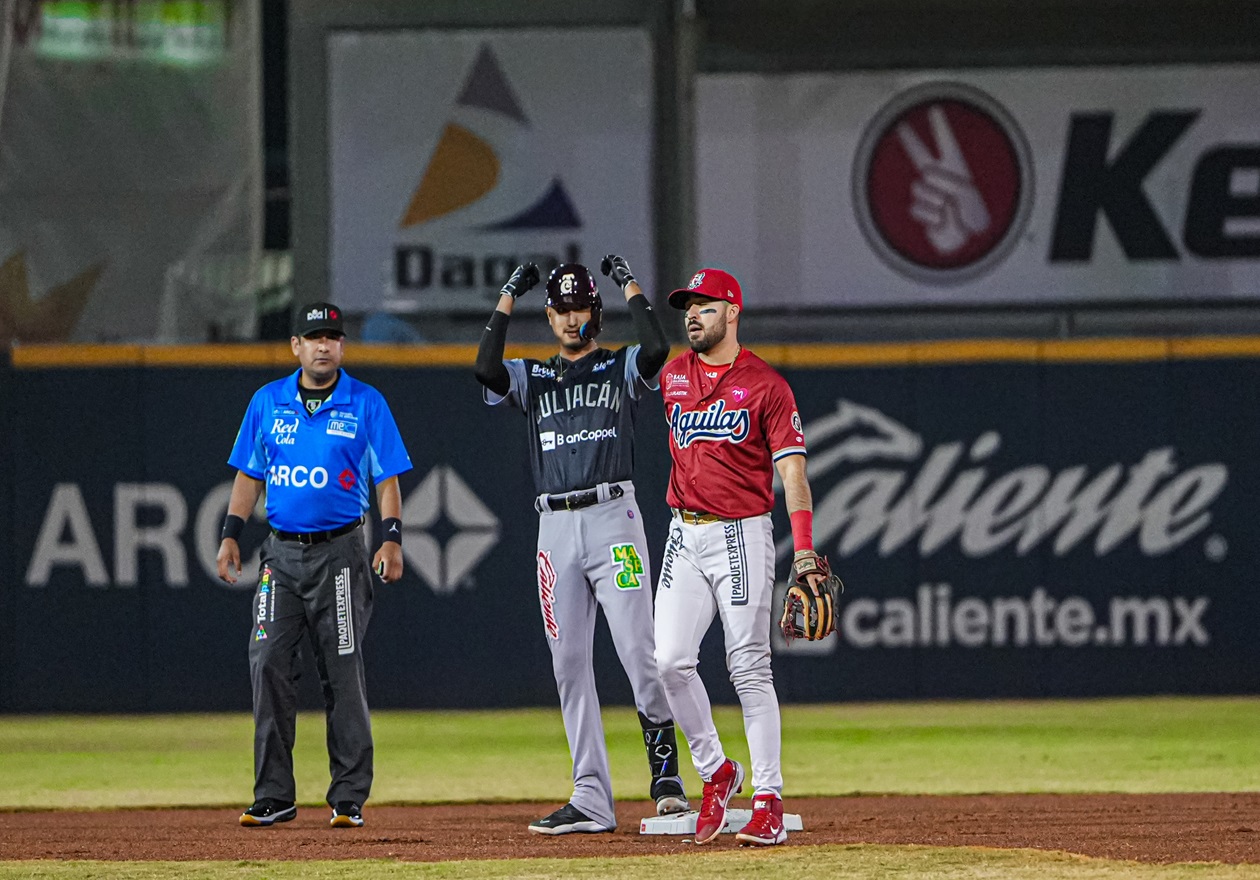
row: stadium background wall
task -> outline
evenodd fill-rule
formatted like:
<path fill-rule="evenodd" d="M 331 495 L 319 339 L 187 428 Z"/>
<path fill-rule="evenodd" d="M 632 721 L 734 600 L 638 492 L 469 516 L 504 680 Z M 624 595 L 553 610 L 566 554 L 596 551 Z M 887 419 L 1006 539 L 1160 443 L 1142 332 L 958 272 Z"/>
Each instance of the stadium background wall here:
<path fill-rule="evenodd" d="M 784 701 L 1255 692 L 1260 688 L 1260 600 L 1253 586 L 1258 538 L 1260 338 L 760 347 L 793 384 L 809 441 L 817 538 L 846 581 L 838 639 L 806 646 L 775 643 L 776 685 Z M 283 347 L 16 349 L 0 367 L 0 407 L 7 415 L 0 487 L 0 711 L 147 711 L 245 709 L 249 703 L 246 645 L 251 631 L 251 589 L 228 589 L 213 578 L 213 555 L 232 472 L 224 462 L 251 392 L 290 367 Z M 375 707 L 490 707 L 555 703 L 533 571 L 535 524 L 520 415 L 483 406 L 465 349 L 354 350 L 347 369 L 386 393 L 417 468 L 403 477 L 408 574 L 398 585 L 380 588 L 366 650 L 370 693 Z M 663 498 L 669 465 L 662 405 L 654 396 L 639 409 L 637 483 L 654 572 L 669 515 Z M 606 702 L 630 703 L 630 692 L 602 625 L 596 647 L 598 684 Z M 718 634 L 709 634 L 700 667 L 717 700 L 733 702 Z M 313 665 L 308 658 L 302 700 L 319 706 Z M 266 532 L 251 521 L 242 543 L 250 554 Z M 775 534 L 788 534 L 780 502 Z"/>

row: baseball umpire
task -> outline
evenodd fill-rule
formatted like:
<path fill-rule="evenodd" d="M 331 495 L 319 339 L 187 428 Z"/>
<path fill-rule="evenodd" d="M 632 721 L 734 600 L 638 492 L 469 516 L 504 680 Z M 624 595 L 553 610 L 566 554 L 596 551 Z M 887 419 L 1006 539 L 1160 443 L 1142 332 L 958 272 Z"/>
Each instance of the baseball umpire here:
<path fill-rule="evenodd" d="M 239 818 L 243 826 L 269 826 L 296 816 L 292 753 L 297 709 L 295 683 L 302 636 L 310 633 L 325 701 L 331 781 L 327 794 L 333 827 L 363 826 L 362 807 L 369 796 L 373 775 L 373 747 L 361 649 L 373 606 L 372 571 L 388 584 L 402 576 L 400 474 L 412 468 L 391 412 L 380 392 L 341 371 L 345 336 L 340 309 L 328 303 L 313 303 L 297 311 L 291 345 L 301 369 L 256 391 L 247 409 L 228 463 L 237 469 L 217 559 L 219 578 L 234 584 L 242 571 L 238 537 L 265 484 L 267 517 L 272 531 L 263 544 L 249 645 L 254 718 L 255 801 Z M 375 486 L 384 535 L 370 568 L 362 525 L 369 506 L 369 477 Z"/>
<path fill-rule="evenodd" d="M 751 819 L 736 835 L 741 844 L 775 845 L 786 841 L 782 797 L 780 712 L 771 674 L 770 620 L 775 553 L 771 522 L 773 470 L 781 476 L 795 544 L 794 577 L 781 621 L 785 635 L 821 639 L 833 630 L 833 603 L 840 584 L 812 547 L 812 499 L 806 475 L 804 434 L 792 391 L 781 375 L 737 341 L 743 291 L 734 277 L 718 269 L 702 269 L 687 287 L 670 293 L 669 304 L 683 311 L 690 350 L 666 365 L 661 385 L 670 432 L 672 467 L 667 498 L 673 512 L 656 598 L 655 635 L 658 666 L 674 716 L 684 729 L 696 769 L 705 784 L 694 841 L 699 845 L 713 840 L 724 826 L 728 802 L 742 787 L 745 769 L 724 754 L 703 682 L 697 672 L 700 642 L 717 615 L 724 631 L 728 672 L 741 704 L 752 767 L 753 807 Z"/>
<path fill-rule="evenodd" d="M 625 295 L 640 344 L 613 350 L 601 348 L 595 340 L 601 330 L 602 304 L 593 275 L 581 264 L 560 264 L 547 279 L 546 315 L 561 350 L 546 361 L 523 359 L 503 360 L 506 332 L 515 301 L 539 281 L 537 266 L 519 266 L 505 285 L 480 344 L 475 371 L 487 404 L 507 402 L 526 413 L 531 463 L 540 517 L 536 560 L 541 610 L 573 764 L 574 791 L 570 802 L 528 827 L 541 834 L 612 831 L 616 824 L 609 766 L 595 680 L 592 652 L 597 606 L 603 609 L 620 662 L 629 678 L 644 735 L 652 777 L 650 793 L 661 816 L 689 809 L 679 772 L 675 730 L 654 662 L 651 578 L 648 551 L 632 478 L 635 409 L 643 392 L 657 387 L 657 376 L 669 353 L 668 341 L 624 258 L 609 255 L 600 266 Z"/>

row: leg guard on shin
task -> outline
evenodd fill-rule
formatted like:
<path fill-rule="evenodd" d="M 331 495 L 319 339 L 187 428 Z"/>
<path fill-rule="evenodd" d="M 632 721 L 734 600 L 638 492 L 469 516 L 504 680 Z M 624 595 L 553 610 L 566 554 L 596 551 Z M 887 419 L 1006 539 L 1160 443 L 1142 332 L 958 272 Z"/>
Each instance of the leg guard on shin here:
<path fill-rule="evenodd" d="M 689 806 L 679 773 L 678 754 L 675 726 L 672 720 L 661 723 L 652 722 L 640 712 L 639 718 L 644 734 L 645 745 L 652 776 L 650 795 L 656 803 L 658 816 L 687 811 Z"/>

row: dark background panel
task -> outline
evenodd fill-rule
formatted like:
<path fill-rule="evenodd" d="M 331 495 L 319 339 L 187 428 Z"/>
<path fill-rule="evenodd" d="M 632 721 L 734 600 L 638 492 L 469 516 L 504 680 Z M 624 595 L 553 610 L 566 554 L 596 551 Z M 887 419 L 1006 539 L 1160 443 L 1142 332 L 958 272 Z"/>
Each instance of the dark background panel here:
<path fill-rule="evenodd" d="M 895 0 L 876 2 L 836 3 L 819 0 L 785 3 L 780 0 L 697 0 L 696 9 L 703 39 L 698 64 L 703 71 L 793 71 L 861 67 L 936 67 L 1110 63 L 1161 63 L 1255 59 L 1256 48 L 1253 36 L 1260 21 L 1260 7 L 1251 0 L 1152 0 L 1142 5 L 1140 16 L 1123 0 L 1028 0 L 1017 5 L 993 0 L 955 3 Z"/>
<path fill-rule="evenodd" d="M 845 637 L 805 649 L 775 644 L 775 683 L 784 701 L 1253 692 L 1260 686 L 1260 653 L 1255 644 L 1260 602 L 1250 586 L 1256 560 L 1258 360 L 1223 360 L 1113 364 L 1004 364 L 787 370 L 811 444 L 810 466 L 819 544 L 848 584 L 839 611 Z M 255 571 L 231 589 L 213 577 L 213 553 L 232 472 L 225 461 L 250 394 L 283 370 L 207 369 L 16 370 L 8 373 L 0 401 L 16 412 L 1 490 L 13 499 L 1 558 L 6 627 L 3 708 L 9 711 L 245 709 L 250 705 L 246 654 Z M 556 705 L 556 693 L 540 619 L 534 562 L 537 523 L 521 413 L 485 406 L 469 369 L 350 369 L 386 394 L 416 467 L 400 479 L 405 500 L 445 474 L 434 523 L 407 522 L 445 547 L 464 527 L 451 485 L 462 482 L 492 516 L 496 542 L 466 578 L 435 590 L 410 563 L 401 583 L 377 587 L 375 612 L 365 647 L 373 706 L 390 707 Z M 1069 547 L 1055 547 L 1062 525 L 1021 553 L 1015 541 L 981 549 L 950 531 L 935 547 L 924 543 L 929 523 L 911 523 L 908 540 L 891 539 L 893 524 L 872 522 L 853 493 L 859 484 L 888 487 L 891 507 L 921 481 L 927 462 L 958 445 L 959 455 L 919 507 L 931 511 L 966 478 L 976 480 L 964 511 L 1009 475 L 1045 472 L 1047 485 L 1079 467 L 1087 483 L 1114 468 L 1117 481 L 1103 501 L 1103 516 Z M 1009 598 L 1086 602 L 1103 626 L 1116 599 L 1158 603 L 1171 620 L 1165 636 L 1068 646 L 1052 624 L 1042 643 L 970 646 L 915 636 L 909 644 L 873 637 L 892 603 L 915 609 L 920 588 L 949 584 L 951 603 Z M 1114 494 L 1150 456 L 1167 449 L 1172 457 L 1139 501 L 1147 506 L 1175 481 L 1215 473 L 1226 480 L 1197 533 L 1169 548 L 1143 547 L 1141 514 L 1112 546 L 1099 547 Z M 141 552 L 137 587 L 116 584 L 114 497 L 122 482 L 174 487 L 187 513 L 182 537 L 187 585 L 172 583 L 157 552 Z M 78 568 L 59 565 L 43 588 L 24 583 L 38 532 L 56 484 L 78 486 L 110 583 L 89 587 Z M 669 462 L 661 401 L 652 395 L 639 407 L 637 485 L 654 571 L 666 531 Z M 602 621 L 596 635 L 597 683 L 605 703 L 631 704 L 631 691 Z M 701 673 L 717 703 L 733 703 L 720 627 L 713 627 L 701 648 Z M 1176 601 L 1206 603 L 1178 644 Z M 321 706 L 310 657 L 300 686 L 305 707 Z M 241 545 L 249 557 L 266 534 L 263 523 L 250 521 Z M 790 534 L 781 502 L 774 516 L 780 541 Z M 786 574 L 791 544 L 785 544 L 776 569 Z M 863 541 L 853 537 L 864 522 L 873 530 Z M 852 608 L 869 613 L 854 627 Z"/>
<path fill-rule="evenodd" d="M 1167 362 L 1113 365 L 1104 369 L 1086 365 L 1046 366 L 1043 393 L 1046 447 L 1054 456 L 1055 469 L 1084 467 L 1087 483 L 1112 470 L 1118 476 L 1105 504 L 1113 505 L 1140 468 L 1140 462 L 1173 445 Z M 1042 547 L 1046 565 L 1045 590 L 1052 600 L 1060 602 L 1070 595 L 1168 595 L 1172 564 L 1168 554 L 1148 555 L 1140 550 L 1137 534 L 1126 538 L 1102 556 L 1097 543 L 1107 534 L 1106 520 L 1062 554 L 1051 540 Z M 1146 651 L 1127 645 L 1117 645 L 1096 633 L 1104 641 L 1069 650 L 1059 644 L 1047 648 L 1049 690 L 1068 695 L 1160 692 L 1180 665 L 1168 653 L 1174 649 L 1161 649 L 1158 663 L 1150 663 Z M 1142 497 L 1147 498 L 1167 479 L 1163 474 Z M 1058 540 L 1067 528 L 1056 530 Z M 1096 631 L 1107 624 L 1100 620 Z"/>
<path fill-rule="evenodd" d="M 0 710 L 10 705 L 16 684 L 13 678 L 13 661 L 18 632 L 16 626 L 14 603 L 16 598 L 16 579 L 12 541 L 13 481 L 17 465 L 13 450 L 11 433 L 6 430 L 0 434 Z M 0 352 L 0 412 L 11 413 L 15 411 L 12 404 L 13 374 L 7 352 Z"/>
<path fill-rule="evenodd" d="M 116 586 L 113 519 L 116 484 L 143 481 L 144 466 L 140 452 L 143 426 L 135 414 L 142 410 L 140 372 L 134 369 L 111 370 L 104 376 L 83 371 L 54 369 L 45 371 L 13 371 L 12 404 L 15 415 L 9 433 L 14 463 L 12 510 L 21 512 L 12 523 L 12 545 L 14 549 L 13 624 L 18 633 L 10 667 L 14 690 L 7 708 L 18 710 L 136 710 L 148 708 L 145 682 L 148 674 L 147 629 L 143 586 Z M 87 587 L 79 566 L 53 566 L 45 586 L 28 586 L 26 580 L 38 532 L 58 483 L 75 485 L 90 522 L 83 545 L 95 543 L 109 583 Z M 70 541 L 68 528 L 59 540 Z"/>
<path fill-rule="evenodd" d="M 1210 593 L 1212 602 L 1204 616 L 1213 642 L 1204 649 L 1183 651 L 1176 672 L 1179 686 L 1201 681 L 1217 692 L 1254 692 L 1260 685 L 1260 641 L 1254 637 L 1260 614 L 1260 594 L 1253 588 L 1254 574 L 1260 564 L 1260 546 L 1249 532 L 1249 521 L 1255 518 L 1260 494 L 1260 465 L 1257 461 L 1260 437 L 1260 362 L 1234 361 L 1227 377 L 1220 374 L 1210 362 L 1172 362 L 1167 370 L 1172 403 L 1171 428 L 1173 441 L 1186 464 L 1227 464 L 1231 477 L 1222 495 L 1223 511 L 1214 511 L 1205 531 L 1174 553 L 1171 575 L 1172 591 L 1185 594 Z"/>
<path fill-rule="evenodd" d="M 947 498 L 958 497 L 963 509 L 974 510 L 993 498 L 998 510 L 1010 497 L 1000 487 L 1024 485 L 1011 475 L 1042 462 L 1041 374 L 1036 364 L 1015 363 L 996 370 L 981 364 L 946 365 L 914 371 L 916 392 L 912 424 L 923 426 L 931 435 L 929 456 L 944 444 L 956 445 L 958 458 L 934 496 L 922 502 L 933 507 L 949 507 Z M 1040 553 L 1012 553 L 1012 539 L 1000 544 L 1000 549 L 989 550 L 984 533 L 972 536 L 966 524 L 964 530 L 929 556 L 913 553 L 919 564 L 918 589 L 930 588 L 933 601 L 947 596 L 952 607 L 970 597 L 989 600 L 1043 581 L 1043 561 Z M 952 639 L 944 647 L 939 635 L 933 646 L 921 649 L 919 683 L 922 697 L 947 691 L 965 697 L 1040 695 L 1045 692 L 1046 660 L 1042 652 L 1007 650 L 1002 662 L 995 662 L 991 648 L 979 649 L 962 645 Z M 974 490 L 958 491 L 972 479 L 976 481 Z M 976 517 L 964 517 L 963 523 L 976 522 Z M 921 533 L 928 541 L 930 528 Z"/>

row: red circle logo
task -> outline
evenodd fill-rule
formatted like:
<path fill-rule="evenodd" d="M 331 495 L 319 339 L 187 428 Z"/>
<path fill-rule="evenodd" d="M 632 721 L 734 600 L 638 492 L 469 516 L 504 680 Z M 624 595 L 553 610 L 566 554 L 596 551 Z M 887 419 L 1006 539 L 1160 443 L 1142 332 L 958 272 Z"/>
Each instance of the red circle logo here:
<path fill-rule="evenodd" d="M 860 144 L 854 176 L 854 199 L 860 225 L 870 244 L 892 268 L 917 280 L 933 283 L 952 283 L 975 278 L 1005 258 L 1022 233 L 1032 203 L 1032 179 L 1030 155 L 1022 134 L 1002 107 L 982 93 L 967 86 L 939 83 L 916 88 L 897 97 L 878 113 Z"/>

